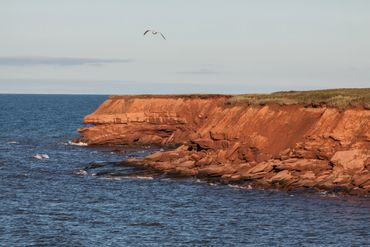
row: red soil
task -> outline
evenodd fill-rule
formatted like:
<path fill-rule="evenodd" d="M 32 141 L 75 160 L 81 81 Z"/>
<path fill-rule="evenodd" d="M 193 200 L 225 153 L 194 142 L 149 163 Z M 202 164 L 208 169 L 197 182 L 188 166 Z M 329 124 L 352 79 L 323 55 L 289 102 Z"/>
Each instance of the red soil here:
<path fill-rule="evenodd" d="M 345 110 L 322 107 L 315 108 L 298 105 L 285 105 L 248 106 L 243 104 L 227 105 L 228 96 L 196 96 L 128 96 L 112 97 L 107 100 L 93 113 L 84 118 L 84 122 L 95 125 L 80 129 L 81 136 L 79 140 L 92 144 L 180 144 L 176 150 L 155 153 L 141 160 L 131 160 L 131 162 L 166 172 L 187 176 L 211 177 L 227 182 L 251 183 L 255 185 L 283 188 L 313 188 L 329 190 L 339 190 L 355 194 L 370 194 L 370 111 L 362 108 L 349 108 Z"/>

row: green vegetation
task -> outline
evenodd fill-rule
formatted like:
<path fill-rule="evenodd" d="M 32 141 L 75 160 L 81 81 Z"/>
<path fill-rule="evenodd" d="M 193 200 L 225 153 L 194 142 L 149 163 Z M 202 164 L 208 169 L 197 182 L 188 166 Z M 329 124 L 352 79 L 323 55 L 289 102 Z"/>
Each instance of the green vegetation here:
<path fill-rule="evenodd" d="M 370 88 L 353 88 L 351 89 L 331 89 L 323 90 L 301 91 L 284 91 L 267 94 L 244 94 L 232 95 L 210 94 L 185 94 L 157 95 L 153 94 L 141 95 L 116 95 L 110 96 L 110 99 L 123 99 L 146 98 L 198 98 L 202 99 L 217 98 L 221 97 L 226 99 L 226 104 L 236 104 L 241 103 L 251 105 L 255 105 L 276 104 L 283 105 L 302 104 L 308 106 L 328 106 L 343 109 L 350 106 L 361 106 L 367 109 L 370 109 Z"/>
<path fill-rule="evenodd" d="M 340 108 L 341 109 L 351 106 L 362 106 L 370 110 L 370 88 L 360 88 L 358 89 L 332 89 L 324 90 L 302 91 L 286 91 L 276 92 L 269 94 L 251 94 L 235 95 L 227 100 L 227 104 L 242 103 L 246 103 L 252 105 L 264 105 L 268 103 L 275 103 L 280 105 L 301 104 L 312 106 L 320 106 L 322 105 Z"/>

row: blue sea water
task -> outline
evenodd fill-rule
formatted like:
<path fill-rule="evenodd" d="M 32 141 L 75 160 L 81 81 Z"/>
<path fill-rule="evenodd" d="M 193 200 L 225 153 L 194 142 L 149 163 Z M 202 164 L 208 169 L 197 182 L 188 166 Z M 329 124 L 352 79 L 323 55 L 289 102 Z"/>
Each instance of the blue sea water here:
<path fill-rule="evenodd" d="M 370 198 L 303 192 L 285 192 L 273 190 L 240 189 L 221 185 L 214 185 L 191 179 L 170 179 L 162 177 L 151 179 L 147 177 L 122 175 L 137 172 L 137 168 L 121 166 L 116 162 L 132 157 L 141 157 L 157 149 L 157 147 L 129 148 L 88 147 L 68 145 L 68 141 L 77 136 L 76 129 L 84 126 L 81 122 L 84 115 L 92 112 L 105 100 L 106 96 L 58 95 L 0 95 L 0 246 L 7 246 L 366 246 L 370 245 Z M 37 159 L 32 156 L 36 154 L 48 154 L 49 159 Z M 93 176 L 97 170 L 107 175 Z"/>

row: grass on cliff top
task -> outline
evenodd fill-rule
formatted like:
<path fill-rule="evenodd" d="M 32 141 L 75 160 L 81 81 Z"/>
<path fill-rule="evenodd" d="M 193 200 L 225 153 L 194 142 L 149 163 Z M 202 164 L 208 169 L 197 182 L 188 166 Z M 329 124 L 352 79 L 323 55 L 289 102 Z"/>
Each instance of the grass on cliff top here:
<path fill-rule="evenodd" d="M 362 106 L 367 109 L 370 109 L 370 88 L 361 88 L 357 89 L 333 89 L 323 90 L 301 91 L 284 91 L 267 94 L 246 94 L 233 96 L 227 100 L 227 103 L 231 104 L 240 102 L 252 105 L 264 105 L 270 103 L 275 103 L 280 105 L 301 104 L 312 106 L 329 106 L 343 109 L 350 106 Z"/>

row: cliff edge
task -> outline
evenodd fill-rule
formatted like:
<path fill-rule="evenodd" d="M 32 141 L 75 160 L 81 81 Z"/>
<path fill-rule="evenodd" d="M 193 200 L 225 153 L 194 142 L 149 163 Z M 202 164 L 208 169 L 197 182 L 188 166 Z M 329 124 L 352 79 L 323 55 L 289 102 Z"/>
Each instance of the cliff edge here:
<path fill-rule="evenodd" d="M 250 104 L 232 101 L 233 96 L 218 95 L 137 96 L 111 96 L 93 113 L 84 117 L 84 123 L 93 125 L 79 129 L 81 136 L 78 140 L 91 144 L 140 144 L 158 144 L 162 145 L 177 144 L 177 148 L 170 151 L 158 152 L 139 160 L 135 159 L 129 160 L 132 164 L 146 166 L 166 173 L 184 176 L 194 176 L 227 182 L 288 189 L 295 188 L 309 188 L 340 191 L 356 194 L 370 194 L 370 111 L 364 107 L 348 107 L 341 109 L 334 107 L 297 104 L 279 104 L 271 102 L 266 104 Z"/>

